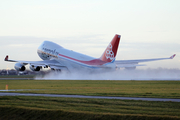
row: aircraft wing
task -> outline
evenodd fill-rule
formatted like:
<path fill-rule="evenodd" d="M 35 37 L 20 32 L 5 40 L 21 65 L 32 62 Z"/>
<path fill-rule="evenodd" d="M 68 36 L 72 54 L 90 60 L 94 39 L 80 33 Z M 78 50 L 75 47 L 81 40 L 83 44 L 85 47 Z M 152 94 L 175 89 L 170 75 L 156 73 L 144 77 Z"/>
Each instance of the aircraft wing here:
<path fill-rule="evenodd" d="M 36 66 L 47 67 L 48 66 L 52 68 L 56 68 L 56 69 L 61 67 L 65 67 L 65 66 L 54 59 L 53 60 L 49 60 L 37 61 L 28 61 L 14 60 L 9 60 L 7 55 L 4 60 L 10 62 L 16 62 L 20 63 L 24 65 L 31 64 L 29 65 Z"/>
<path fill-rule="evenodd" d="M 172 59 L 177 55 L 175 54 L 170 57 L 166 58 L 160 58 L 148 59 L 144 59 L 130 60 L 116 60 L 115 63 L 118 67 L 131 67 L 142 66 L 146 66 L 143 64 L 139 64 L 137 63 L 144 62 L 156 61 L 159 60 Z"/>

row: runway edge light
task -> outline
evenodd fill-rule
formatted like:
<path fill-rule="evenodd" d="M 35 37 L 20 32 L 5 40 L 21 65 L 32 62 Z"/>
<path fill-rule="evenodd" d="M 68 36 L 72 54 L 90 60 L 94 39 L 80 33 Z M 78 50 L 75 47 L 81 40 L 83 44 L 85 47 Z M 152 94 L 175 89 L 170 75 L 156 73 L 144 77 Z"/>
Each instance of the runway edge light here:
<path fill-rule="evenodd" d="M 8 85 L 6 85 L 6 90 L 8 90 Z"/>

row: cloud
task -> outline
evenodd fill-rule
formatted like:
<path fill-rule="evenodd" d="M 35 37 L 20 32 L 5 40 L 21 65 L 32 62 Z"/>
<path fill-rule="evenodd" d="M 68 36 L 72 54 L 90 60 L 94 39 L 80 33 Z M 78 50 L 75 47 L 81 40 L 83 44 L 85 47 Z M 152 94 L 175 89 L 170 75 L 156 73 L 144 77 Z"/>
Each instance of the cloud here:
<path fill-rule="evenodd" d="M 5 47 L 9 47 L 13 48 L 11 47 L 15 48 L 17 47 L 20 48 L 18 47 L 25 48 L 23 47 L 28 48 L 26 47 L 30 48 L 35 46 L 37 44 L 10 44 Z"/>

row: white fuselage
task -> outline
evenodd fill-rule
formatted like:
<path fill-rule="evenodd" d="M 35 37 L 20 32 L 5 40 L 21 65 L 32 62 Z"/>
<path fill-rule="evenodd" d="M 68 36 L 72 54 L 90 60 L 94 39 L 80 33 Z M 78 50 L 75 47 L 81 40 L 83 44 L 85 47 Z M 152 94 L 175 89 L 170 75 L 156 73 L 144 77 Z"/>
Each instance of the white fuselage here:
<path fill-rule="evenodd" d="M 71 50 L 66 49 L 59 45 L 55 43 L 48 41 L 44 41 L 39 47 L 37 52 L 40 58 L 44 60 L 51 60 L 53 59 L 57 61 L 62 65 L 64 65 L 68 67 L 69 68 L 88 68 L 86 69 L 93 68 L 97 69 L 100 68 L 115 68 L 115 64 L 111 63 L 108 63 L 108 64 L 100 60 L 93 57 L 88 56 L 80 53 L 75 52 Z"/>

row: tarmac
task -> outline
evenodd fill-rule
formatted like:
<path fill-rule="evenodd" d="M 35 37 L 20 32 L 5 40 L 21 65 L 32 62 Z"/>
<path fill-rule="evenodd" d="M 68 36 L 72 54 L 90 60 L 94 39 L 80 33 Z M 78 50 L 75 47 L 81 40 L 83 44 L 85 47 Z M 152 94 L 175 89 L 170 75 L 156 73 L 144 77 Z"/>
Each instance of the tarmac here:
<path fill-rule="evenodd" d="M 74 98 L 83 98 L 98 99 L 111 99 L 126 100 L 134 100 L 149 101 L 156 101 L 167 102 L 171 101 L 172 102 L 180 102 L 180 99 L 176 99 L 164 98 L 146 98 L 130 97 L 118 97 L 102 96 L 92 96 L 76 95 L 69 95 L 53 94 L 42 94 L 26 93 L 9 93 L 7 89 L 6 91 L 8 92 L 3 91 L 5 92 L 0 92 L 0 96 L 36 96 L 51 97 L 59 97 Z"/>

